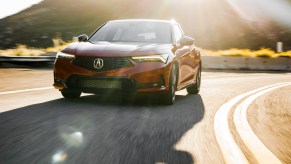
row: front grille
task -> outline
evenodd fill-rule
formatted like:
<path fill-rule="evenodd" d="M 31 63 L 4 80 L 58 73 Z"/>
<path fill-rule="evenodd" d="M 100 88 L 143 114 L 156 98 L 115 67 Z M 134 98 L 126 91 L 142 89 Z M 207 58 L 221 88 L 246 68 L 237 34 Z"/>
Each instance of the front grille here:
<path fill-rule="evenodd" d="M 72 76 L 66 81 L 66 85 L 68 88 L 75 89 L 97 92 L 101 90 L 110 90 L 123 91 L 128 92 L 135 91 L 137 87 L 137 85 L 135 81 L 129 78 L 123 77 L 92 77 L 76 76 Z"/>
<path fill-rule="evenodd" d="M 101 57 L 83 56 L 76 56 L 73 62 L 73 64 L 74 64 L 83 68 L 85 68 L 94 71 L 100 72 L 112 70 L 129 67 L 133 65 L 132 64 L 127 57 Z M 96 59 L 99 58 L 103 60 L 103 62 L 104 66 L 100 69 L 95 68 L 94 65 L 94 60 Z"/>

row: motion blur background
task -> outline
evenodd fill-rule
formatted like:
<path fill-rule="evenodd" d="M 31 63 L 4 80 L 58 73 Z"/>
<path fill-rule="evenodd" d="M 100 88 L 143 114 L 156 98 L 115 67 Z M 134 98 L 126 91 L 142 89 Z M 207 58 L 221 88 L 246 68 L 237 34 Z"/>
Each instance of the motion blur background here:
<path fill-rule="evenodd" d="M 45 48 L 53 45 L 52 38 L 60 38 L 66 42 L 71 41 L 73 36 L 77 36 L 83 33 L 90 34 L 99 26 L 105 22 L 112 19 L 146 18 L 159 19 L 174 19 L 181 24 L 186 34 L 195 38 L 197 46 L 207 49 L 218 50 L 218 49 L 239 48 L 257 49 L 264 47 L 276 49 L 276 42 L 280 41 L 284 43 L 284 51 L 291 49 L 291 0 L 190 0 L 105 0 L 42 0 L 30 1 L 34 3 L 40 2 L 20 12 L 4 18 L 0 19 L 0 49 L 14 48 L 18 44 L 22 44 L 37 48 Z M 10 8 L 16 8 L 22 3 L 10 1 Z M 3 1 L 2 4 L 8 3 L 8 1 Z M 7 8 L 2 5 L 1 9 Z"/>
<path fill-rule="evenodd" d="M 55 164 L 66 163 L 138 163 L 226 163 L 224 150 L 230 150 L 235 153 L 241 150 L 250 163 L 271 163 L 259 161 L 257 157 L 269 160 L 264 156 L 256 156 L 237 130 L 235 108 L 242 106 L 249 109 L 242 118 L 249 122 L 260 141 L 284 163 L 291 164 L 291 125 L 291 87 L 286 85 L 291 78 L 291 0 L 0 0 L 0 159 L 0 163 L 51 163 Z M 112 19 L 131 19 L 133 18 L 161 19 L 174 20 L 180 23 L 186 34 L 196 39 L 195 44 L 201 48 L 203 64 L 201 93 L 197 95 L 187 95 L 186 89 L 176 93 L 177 100 L 174 106 L 160 105 L 159 99 L 152 100 L 151 96 L 130 99 L 126 101 L 117 96 L 97 95 L 84 95 L 78 100 L 66 100 L 52 87 L 53 79 L 53 64 L 57 51 L 72 42 L 72 38 L 84 33 L 89 35 L 99 26 Z M 275 52 L 277 42 L 283 42 L 283 52 Z M 218 135 L 229 141 L 224 143 L 217 137 Z M 256 142 L 256 137 L 251 136 L 248 140 Z M 246 105 L 247 100 L 253 100 L 252 104 Z M 239 161 L 229 153 L 229 158 Z M 230 134 L 225 138 L 226 130 Z M 236 144 L 238 151 L 233 151 Z M 259 146 L 255 148 L 265 151 Z M 219 145 L 231 146 L 224 148 Z M 237 100 L 236 104 L 230 105 Z"/>

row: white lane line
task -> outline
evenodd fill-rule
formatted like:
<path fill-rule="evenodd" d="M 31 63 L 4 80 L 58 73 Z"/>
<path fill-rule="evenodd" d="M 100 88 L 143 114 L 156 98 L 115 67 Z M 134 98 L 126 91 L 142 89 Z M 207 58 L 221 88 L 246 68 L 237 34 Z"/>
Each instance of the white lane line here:
<path fill-rule="evenodd" d="M 205 75 L 201 77 L 208 78 L 222 78 L 225 77 L 223 78 L 232 77 L 243 77 L 240 75 L 219 75 L 209 76 Z M 249 76 L 248 74 L 247 76 Z"/>
<path fill-rule="evenodd" d="M 273 163 L 271 164 L 281 163 L 279 159 L 262 143 L 260 139 L 256 136 L 247 120 L 247 110 L 251 103 L 260 96 L 275 89 L 286 86 L 291 85 L 291 83 L 287 84 L 283 84 L 278 86 L 275 86 L 259 92 L 249 97 L 239 104 L 235 110 L 234 115 L 234 122 L 237 130 L 243 141 L 249 149 L 253 154 L 259 163 Z"/>
<path fill-rule="evenodd" d="M 225 74 L 221 75 L 223 74 L 216 75 L 206 74 L 202 74 L 202 77 L 209 78 L 219 78 L 223 77 L 227 78 L 228 77 L 240 77 L 245 76 L 243 77 L 248 76 L 257 76 L 257 73 L 256 75 L 252 74 L 238 74 L 240 75 L 236 74 Z"/>
<path fill-rule="evenodd" d="M 53 89 L 53 87 L 45 87 L 41 88 L 36 88 L 28 89 L 20 90 L 10 91 L 4 92 L 0 92 L 0 95 L 11 94 L 25 92 L 35 91 L 44 90 Z"/>
<path fill-rule="evenodd" d="M 259 91 L 275 86 L 283 84 L 287 84 L 285 83 L 278 83 L 280 84 L 275 84 L 259 88 L 245 93 L 237 96 L 221 106 L 216 113 L 214 119 L 214 129 L 217 141 L 221 149 L 226 163 L 236 164 L 241 163 L 248 163 L 248 161 L 239 147 L 236 143 L 231 133 L 228 122 L 228 115 L 234 105 L 247 96 L 251 95 Z"/>
<path fill-rule="evenodd" d="M 239 75 L 235 74 L 237 75 L 202 75 L 203 78 L 225 78 L 240 77 L 244 78 L 247 77 L 260 77 L 268 75 L 269 74 L 245 74 Z M 275 76 L 282 76 L 280 75 L 271 75 L 272 77 Z"/>

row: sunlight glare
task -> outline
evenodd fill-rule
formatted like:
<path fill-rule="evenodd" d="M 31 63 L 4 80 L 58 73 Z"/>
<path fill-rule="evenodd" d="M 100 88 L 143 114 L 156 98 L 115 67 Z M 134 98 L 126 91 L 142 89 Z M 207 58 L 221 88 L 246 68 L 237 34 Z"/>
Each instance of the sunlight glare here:
<path fill-rule="evenodd" d="M 76 147 L 80 146 L 83 142 L 83 134 L 80 132 L 75 132 L 70 134 L 64 133 L 62 134 L 62 138 L 64 139 L 67 144 L 68 147 Z"/>
<path fill-rule="evenodd" d="M 65 162 L 67 158 L 67 154 L 63 151 L 61 151 L 57 152 L 57 153 L 53 155 L 52 159 L 52 163 L 55 164 L 61 163 Z"/>
<path fill-rule="evenodd" d="M 0 19 L 4 18 L 5 17 L 19 12 L 35 4 L 39 3 L 44 0 L 3 0 L 1 1 L 0 2 Z"/>
<path fill-rule="evenodd" d="M 240 16 L 244 19 L 252 21 L 260 22 L 264 22 L 269 20 L 280 23 L 281 24 L 291 26 L 291 3 L 285 0 L 275 0 L 277 1 L 271 0 L 241 0 L 226 0 Z"/>

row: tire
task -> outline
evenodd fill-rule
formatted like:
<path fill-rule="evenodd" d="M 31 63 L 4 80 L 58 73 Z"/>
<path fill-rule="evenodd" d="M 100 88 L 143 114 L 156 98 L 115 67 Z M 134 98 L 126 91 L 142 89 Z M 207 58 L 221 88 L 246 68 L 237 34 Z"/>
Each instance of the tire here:
<path fill-rule="evenodd" d="M 197 72 L 196 79 L 196 83 L 187 88 L 187 92 L 190 94 L 198 94 L 200 90 L 201 80 L 201 64 L 200 64 L 198 69 L 199 69 Z"/>
<path fill-rule="evenodd" d="M 61 94 L 62 94 L 64 98 L 74 99 L 75 98 L 79 98 L 81 94 L 81 92 L 77 91 L 63 90 L 62 89 Z"/>
<path fill-rule="evenodd" d="M 169 90 L 163 97 L 164 104 L 169 105 L 170 105 L 174 104 L 176 96 L 175 95 L 177 83 L 177 76 L 176 69 L 176 65 L 173 65 L 172 69 L 171 70 L 169 84 Z"/>

